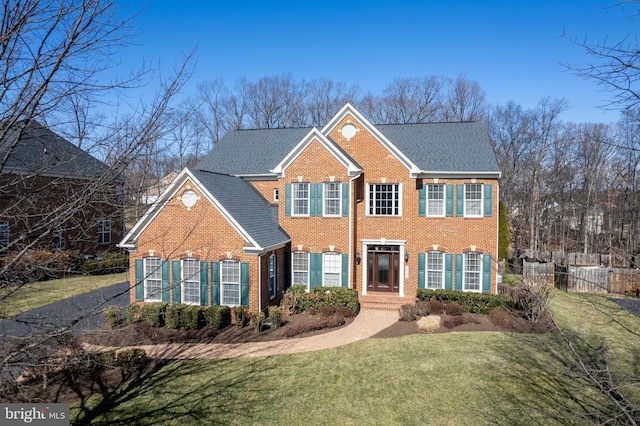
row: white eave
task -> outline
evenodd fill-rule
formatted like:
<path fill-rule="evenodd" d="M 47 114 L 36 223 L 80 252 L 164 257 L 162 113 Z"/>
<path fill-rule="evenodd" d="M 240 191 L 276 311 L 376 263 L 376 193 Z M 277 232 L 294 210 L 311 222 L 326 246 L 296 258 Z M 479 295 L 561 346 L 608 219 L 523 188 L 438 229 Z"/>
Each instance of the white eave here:
<path fill-rule="evenodd" d="M 139 236 L 149 225 L 169 201 L 173 198 L 188 178 L 205 197 L 221 214 L 250 246 L 243 247 L 246 253 L 254 251 L 262 252 L 264 250 L 221 204 L 201 183 L 186 167 L 178 175 L 152 205 L 143 216 L 125 236 L 121 242 L 117 244 L 117 247 L 132 249 L 136 249 L 136 242 Z"/>
<path fill-rule="evenodd" d="M 416 174 L 412 174 L 412 178 L 463 178 L 494 179 L 498 179 L 502 176 L 500 171 L 427 171 L 423 170 Z"/>
<path fill-rule="evenodd" d="M 322 144 L 347 170 L 349 176 L 354 176 L 361 172 L 360 167 L 356 164 L 341 150 L 321 132 L 315 127 L 309 131 L 309 132 L 281 161 L 274 169 L 269 170 L 280 178 L 284 177 L 286 168 L 295 160 L 314 139 L 318 140 L 320 144 Z"/>

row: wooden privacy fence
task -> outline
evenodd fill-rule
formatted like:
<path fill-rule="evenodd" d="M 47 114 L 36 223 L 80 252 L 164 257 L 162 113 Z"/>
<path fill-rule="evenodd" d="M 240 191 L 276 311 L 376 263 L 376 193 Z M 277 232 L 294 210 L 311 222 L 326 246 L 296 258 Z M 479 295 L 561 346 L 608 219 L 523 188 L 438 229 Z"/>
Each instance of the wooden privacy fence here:
<path fill-rule="evenodd" d="M 627 256 L 619 255 L 598 254 L 572 253 L 567 253 L 559 251 L 537 250 L 532 250 L 528 249 L 518 250 L 511 249 L 509 252 L 509 258 L 514 259 L 518 257 L 522 257 L 530 259 L 535 259 L 539 261 L 564 265 L 579 266 L 591 266 L 618 267 L 624 268 L 629 267 L 635 260 Z"/>
<path fill-rule="evenodd" d="M 636 269 L 620 268 L 585 267 L 555 265 L 551 263 L 535 263 L 524 261 L 523 266 L 523 276 L 538 285 L 553 285 L 557 288 L 570 292 L 583 293 L 610 293 L 640 295 L 640 271 Z"/>

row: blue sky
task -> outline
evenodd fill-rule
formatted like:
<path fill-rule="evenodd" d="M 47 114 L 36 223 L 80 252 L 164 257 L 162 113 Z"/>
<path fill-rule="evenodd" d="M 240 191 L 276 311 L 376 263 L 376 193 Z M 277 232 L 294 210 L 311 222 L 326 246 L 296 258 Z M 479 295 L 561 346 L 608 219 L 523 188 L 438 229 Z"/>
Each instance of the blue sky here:
<path fill-rule="evenodd" d="M 296 80 L 324 77 L 349 84 L 358 84 L 362 90 L 379 94 L 388 83 L 399 77 L 444 76 L 454 78 L 462 74 L 477 81 L 484 90 L 489 104 L 502 103 L 512 100 L 526 107 L 532 107 L 544 96 L 567 98 L 571 107 L 562 118 L 580 122 L 608 122 L 617 120 L 618 113 L 599 109 L 610 96 L 592 81 L 584 79 L 567 70 L 562 64 L 586 65 L 590 60 L 583 49 L 571 43 L 570 39 L 593 41 L 635 39 L 640 22 L 631 18 L 638 7 L 630 4 L 611 8 L 618 0 L 549 1 L 545 0 L 475 1 L 405 1 L 347 0 L 339 1 L 241 1 L 193 0 L 189 1 L 149 0 L 134 22 L 137 34 L 133 45 L 120 51 L 123 68 L 137 69 L 142 60 L 160 65 L 166 74 L 183 53 L 196 47 L 197 60 L 191 82 L 185 89 L 185 94 L 191 94 L 198 82 L 221 78 L 230 86 L 242 76 L 254 81 L 264 76 L 291 73 Z"/>

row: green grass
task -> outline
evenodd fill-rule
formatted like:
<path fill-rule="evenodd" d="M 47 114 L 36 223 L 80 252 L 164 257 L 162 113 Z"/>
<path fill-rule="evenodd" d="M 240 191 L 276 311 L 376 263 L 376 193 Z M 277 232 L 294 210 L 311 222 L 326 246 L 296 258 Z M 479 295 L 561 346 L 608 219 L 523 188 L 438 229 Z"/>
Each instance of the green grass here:
<path fill-rule="evenodd" d="M 128 273 L 124 273 L 96 276 L 85 276 L 46 281 L 27 284 L 17 289 L 4 289 L 0 290 L 0 311 L 3 318 L 7 318 L 12 317 L 18 314 L 59 300 L 105 287 L 128 280 Z"/>
<path fill-rule="evenodd" d="M 414 335 L 391 339 L 369 339 L 339 348 L 302 354 L 246 359 L 172 362 L 155 371 L 110 390 L 109 395 L 95 396 L 71 407 L 72 418 L 83 423 L 116 424 L 273 424 L 416 425 L 428 424 L 447 425 L 509 424 L 518 425 L 543 424 L 588 424 L 595 419 L 594 410 L 608 407 L 608 402 L 577 374 L 567 355 L 566 347 L 559 334 L 538 336 L 489 332 Z M 590 339 L 603 339 L 615 349 L 609 353 L 616 376 L 635 372 L 625 358 L 640 353 L 640 343 L 614 321 L 606 321 L 606 315 L 594 309 L 593 301 L 597 301 L 600 310 L 617 316 L 627 325 L 640 331 L 640 319 L 621 314 L 617 307 L 603 299 L 556 293 L 551 304 L 561 325 L 574 327 Z M 628 391 L 640 399 L 637 383 Z"/>

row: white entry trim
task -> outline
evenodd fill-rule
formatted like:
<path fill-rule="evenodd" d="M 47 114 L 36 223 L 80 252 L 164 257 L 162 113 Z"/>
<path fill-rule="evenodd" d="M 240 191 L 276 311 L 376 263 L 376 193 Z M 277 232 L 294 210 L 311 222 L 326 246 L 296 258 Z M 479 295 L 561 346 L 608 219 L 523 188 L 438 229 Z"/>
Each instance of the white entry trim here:
<path fill-rule="evenodd" d="M 362 295 L 367 295 L 367 279 L 368 251 L 368 245 L 390 245 L 399 246 L 400 252 L 399 254 L 401 265 L 399 272 L 400 277 L 399 282 L 399 297 L 404 297 L 404 279 L 405 275 L 403 271 L 402 264 L 404 261 L 404 257 L 406 240 L 390 240 L 383 238 L 379 239 L 362 239 L 362 259 L 361 263 L 362 267 Z"/>

